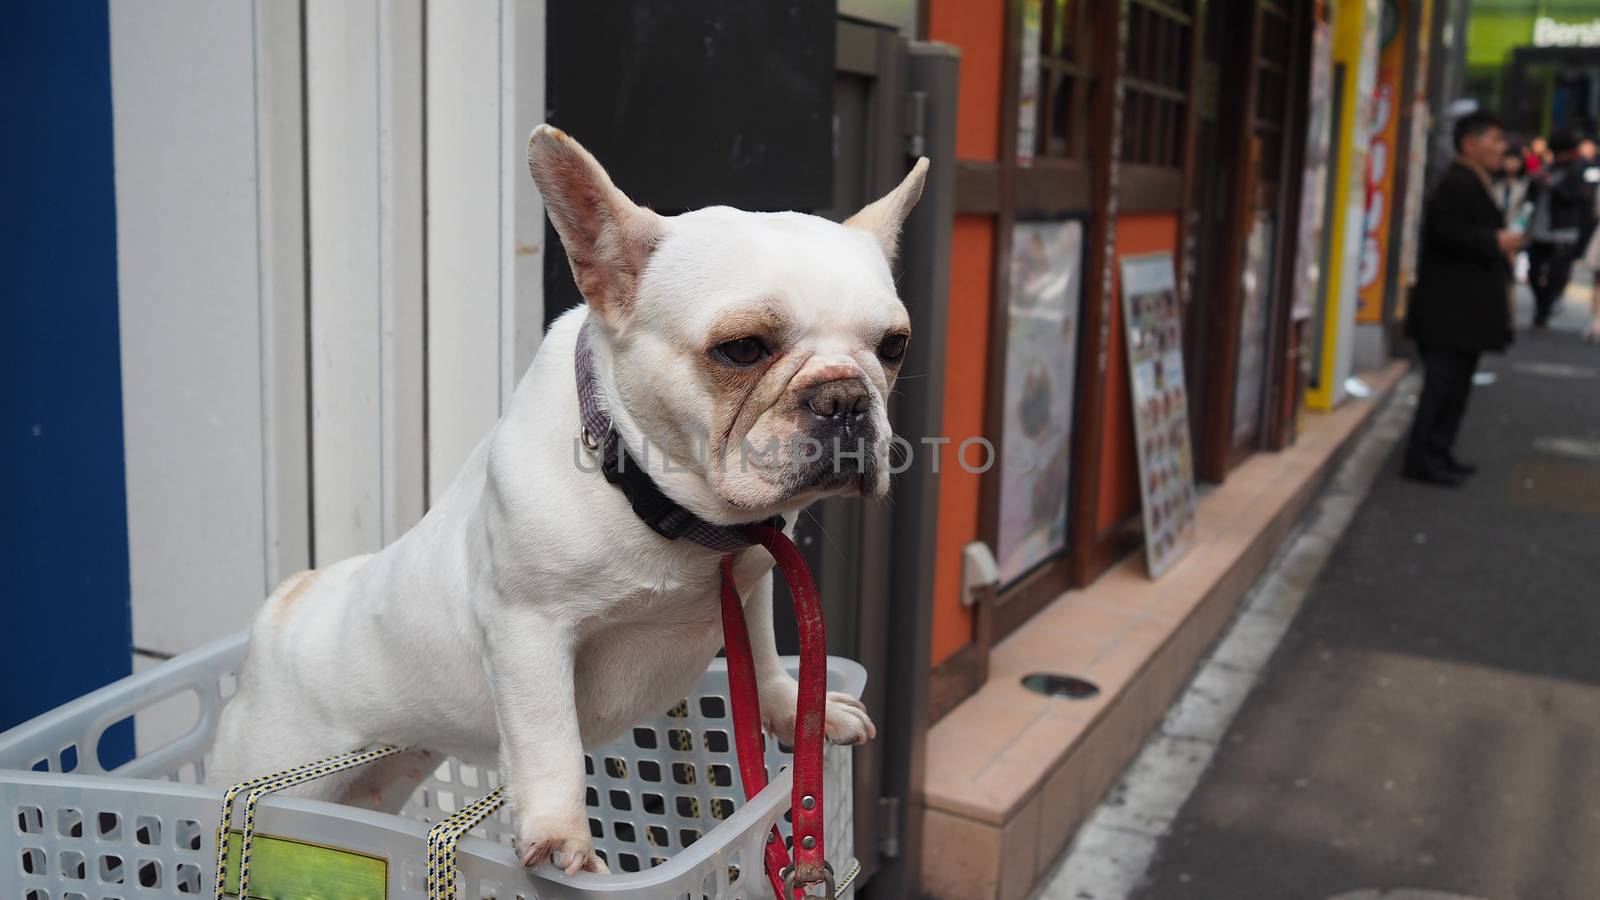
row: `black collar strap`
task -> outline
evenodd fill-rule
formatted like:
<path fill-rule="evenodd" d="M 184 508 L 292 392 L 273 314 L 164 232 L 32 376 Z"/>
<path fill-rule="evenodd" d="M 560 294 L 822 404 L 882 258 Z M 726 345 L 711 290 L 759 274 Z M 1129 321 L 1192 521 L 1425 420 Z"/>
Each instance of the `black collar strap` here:
<path fill-rule="evenodd" d="M 581 425 L 581 437 L 585 447 L 597 455 L 605 480 L 622 491 L 636 515 L 653 530 L 670 540 L 686 537 L 698 544 L 720 552 L 734 552 L 756 544 L 739 526 L 721 526 L 705 521 L 666 496 L 626 449 L 602 404 L 589 338 L 590 319 L 586 317 L 577 337 L 575 349 L 575 368 Z M 780 516 L 762 522 L 782 531 L 784 524 Z"/>

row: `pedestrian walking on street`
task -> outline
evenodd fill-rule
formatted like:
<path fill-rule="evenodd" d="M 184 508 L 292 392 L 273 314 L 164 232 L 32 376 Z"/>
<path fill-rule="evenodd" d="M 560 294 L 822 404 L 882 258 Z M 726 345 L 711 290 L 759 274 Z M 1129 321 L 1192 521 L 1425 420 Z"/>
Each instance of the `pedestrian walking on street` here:
<path fill-rule="evenodd" d="M 1558 132 L 1550 137 L 1549 146 L 1556 159 L 1540 174 L 1534 213 L 1529 234 L 1530 281 L 1535 299 L 1534 327 L 1541 328 L 1546 326 L 1570 279 L 1572 268 L 1595 224 L 1595 188 L 1584 176 L 1588 166 L 1578 153 L 1579 141 L 1572 132 Z"/>
<path fill-rule="evenodd" d="M 1586 343 L 1600 344 L 1600 229 L 1596 229 L 1589 242 L 1584 257 L 1584 264 L 1594 276 L 1591 300 L 1591 320 L 1583 334 L 1583 338 Z"/>
<path fill-rule="evenodd" d="M 1405 333 L 1416 342 L 1425 378 L 1408 442 L 1404 470 L 1406 478 L 1440 486 L 1458 487 L 1475 469 L 1455 458 L 1454 448 L 1481 353 L 1503 351 L 1512 341 L 1510 302 L 1512 260 L 1522 245 L 1522 236 L 1507 227 L 1495 197 L 1490 173 L 1500 168 L 1508 146 L 1504 126 L 1495 115 L 1480 110 L 1458 120 L 1453 133 L 1457 156 L 1430 196 L 1425 209 L 1418 278 L 1409 306 Z"/>

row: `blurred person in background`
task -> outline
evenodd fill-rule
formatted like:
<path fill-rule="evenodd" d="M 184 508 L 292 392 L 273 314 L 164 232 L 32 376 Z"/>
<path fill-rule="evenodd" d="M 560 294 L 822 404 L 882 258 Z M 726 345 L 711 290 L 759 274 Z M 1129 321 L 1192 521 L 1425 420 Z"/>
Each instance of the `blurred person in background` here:
<path fill-rule="evenodd" d="M 1531 176 L 1537 175 L 1547 163 L 1549 158 L 1548 144 L 1545 138 L 1541 136 L 1535 136 L 1529 143 L 1524 154 L 1524 159 L 1526 170 Z"/>
<path fill-rule="evenodd" d="M 1527 172 L 1524 154 L 1520 148 L 1514 146 L 1505 153 L 1500 165 L 1493 172 L 1495 200 L 1504 214 L 1506 227 L 1521 231 L 1525 230 L 1531 213 L 1529 196 L 1532 181 Z"/>
<path fill-rule="evenodd" d="M 1591 298 L 1591 320 L 1582 337 L 1586 343 L 1600 344 L 1600 229 L 1596 229 L 1589 242 L 1583 260 L 1584 264 L 1594 276 Z"/>
<path fill-rule="evenodd" d="M 1585 177 L 1586 166 L 1578 153 L 1579 141 L 1572 132 L 1558 132 L 1550 137 L 1549 148 L 1555 159 L 1541 172 L 1536 191 L 1535 209 L 1529 231 L 1529 279 L 1533 289 L 1535 304 L 1534 327 L 1545 328 L 1570 279 L 1573 264 L 1581 253 L 1595 222 L 1595 188 Z"/>
<path fill-rule="evenodd" d="M 1491 113 L 1479 111 L 1458 119 L 1453 130 L 1457 156 L 1430 195 L 1424 211 L 1417 285 L 1413 290 L 1406 323 L 1406 335 L 1416 341 L 1425 379 L 1407 445 L 1403 474 L 1408 479 L 1438 486 L 1457 487 L 1476 469 L 1456 458 L 1454 448 L 1481 353 L 1503 351 L 1513 339 L 1510 306 L 1511 261 L 1522 245 L 1522 236 L 1510 229 L 1496 200 L 1492 174 L 1503 167 L 1508 145 L 1503 123 Z"/>
<path fill-rule="evenodd" d="M 1590 300 L 1590 321 L 1583 334 L 1583 340 L 1587 343 L 1600 344 L 1600 227 L 1593 227 L 1581 261 L 1592 277 L 1592 286 Z M 1600 222 L 1600 190 L 1595 190 L 1595 220 Z M 1592 164 L 1586 171 L 1586 175 L 1591 173 L 1600 174 L 1600 168 Z"/>
<path fill-rule="evenodd" d="M 1518 234 L 1525 234 L 1531 217 L 1533 205 L 1530 198 L 1532 180 L 1525 169 L 1525 151 L 1522 147 L 1512 146 L 1503 157 L 1502 164 L 1494 173 L 1494 196 L 1503 213 L 1506 228 Z M 1525 253 L 1518 252 L 1514 260 L 1514 273 L 1517 281 L 1526 282 L 1528 265 Z"/>

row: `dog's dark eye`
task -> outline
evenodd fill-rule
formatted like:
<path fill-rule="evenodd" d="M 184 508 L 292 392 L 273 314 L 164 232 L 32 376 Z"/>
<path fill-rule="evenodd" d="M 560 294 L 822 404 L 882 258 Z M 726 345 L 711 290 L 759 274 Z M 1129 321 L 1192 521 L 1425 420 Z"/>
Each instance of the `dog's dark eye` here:
<path fill-rule="evenodd" d="M 726 363 L 741 367 L 751 366 L 761 361 L 768 354 L 768 349 L 760 338 L 748 336 L 722 343 L 713 348 L 713 355 Z"/>
<path fill-rule="evenodd" d="M 879 346 L 877 351 L 880 358 L 887 362 L 895 362 L 900 360 L 904 355 L 908 342 L 908 336 L 901 333 L 894 333 L 884 337 Z"/>

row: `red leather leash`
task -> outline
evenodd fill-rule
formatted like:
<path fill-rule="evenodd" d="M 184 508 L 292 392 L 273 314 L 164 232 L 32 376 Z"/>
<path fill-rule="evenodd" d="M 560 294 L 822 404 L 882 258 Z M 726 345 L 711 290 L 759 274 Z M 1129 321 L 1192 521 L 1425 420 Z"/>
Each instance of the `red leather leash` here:
<path fill-rule="evenodd" d="M 824 857 L 823 752 L 826 680 L 826 642 L 820 599 L 803 557 L 790 539 L 779 530 L 765 525 L 748 525 L 742 531 L 769 551 L 783 574 L 794 603 L 800 647 L 800 667 L 793 756 L 793 785 L 791 813 L 794 858 L 792 862 L 775 826 L 767 841 L 765 857 L 766 873 L 779 900 L 804 897 L 807 885 L 824 883 L 832 897 L 832 873 Z M 740 597 L 734 584 L 732 553 L 721 560 L 721 602 L 736 752 L 746 799 L 751 798 L 768 784 L 761 746 L 761 715 L 752 655 Z"/>

